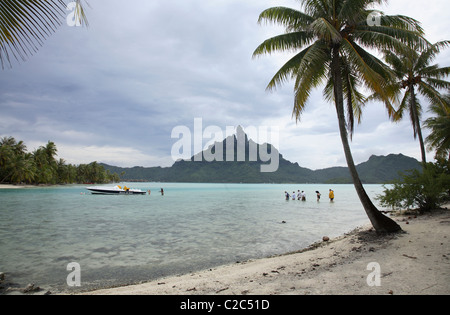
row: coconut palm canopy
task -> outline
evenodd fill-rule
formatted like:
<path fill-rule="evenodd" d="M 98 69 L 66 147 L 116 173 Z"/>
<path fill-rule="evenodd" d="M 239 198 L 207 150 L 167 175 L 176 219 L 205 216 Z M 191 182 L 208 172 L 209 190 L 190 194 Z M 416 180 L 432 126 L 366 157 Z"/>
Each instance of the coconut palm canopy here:
<path fill-rule="evenodd" d="M 402 119 L 405 112 L 409 113 L 414 136 L 419 138 L 422 158 L 422 162 L 426 163 L 425 147 L 421 127 L 422 107 L 418 95 L 423 96 L 430 104 L 434 104 L 446 109 L 450 108 L 448 101 L 439 91 L 450 91 L 450 82 L 446 81 L 446 77 L 450 74 L 450 67 L 441 67 L 437 64 L 432 64 L 438 53 L 444 48 L 450 46 L 450 41 L 441 41 L 434 44 L 429 45 L 422 50 L 414 45 L 405 47 L 399 51 L 384 51 L 385 59 L 391 66 L 395 73 L 394 86 L 398 91 L 405 90 L 401 100 L 400 105 L 393 117 L 395 121 Z"/>
<path fill-rule="evenodd" d="M 363 87 L 373 91 L 383 100 L 393 101 L 392 96 L 386 91 L 393 74 L 383 62 L 366 49 L 387 50 L 395 50 L 404 48 L 411 44 L 422 47 L 426 46 L 426 41 L 416 35 L 424 35 L 419 22 L 414 19 L 404 16 L 386 16 L 379 12 L 380 25 L 370 26 L 367 22 L 374 10 L 368 7 L 375 1 L 322 1 L 323 5 L 330 4 L 328 9 L 322 9 L 317 1 L 302 1 L 306 13 L 295 9 L 282 7 L 277 7 L 266 10 L 259 16 L 259 23 L 266 22 L 273 22 L 285 26 L 287 33 L 268 39 L 254 51 L 254 57 L 281 51 L 296 52 L 295 56 L 291 59 L 277 72 L 266 88 L 272 91 L 290 79 L 295 80 L 295 93 L 294 116 L 299 120 L 305 108 L 312 89 L 320 86 L 325 83 L 324 95 L 329 100 L 334 100 L 332 75 L 331 74 L 331 55 L 334 47 L 337 47 L 341 58 L 343 90 L 345 99 L 348 106 L 349 124 L 349 132 L 353 131 L 354 113 L 359 120 L 361 113 L 361 107 L 367 99 L 361 92 Z M 381 3 L 386 2 L 380 0 L 374 2 Z"/>

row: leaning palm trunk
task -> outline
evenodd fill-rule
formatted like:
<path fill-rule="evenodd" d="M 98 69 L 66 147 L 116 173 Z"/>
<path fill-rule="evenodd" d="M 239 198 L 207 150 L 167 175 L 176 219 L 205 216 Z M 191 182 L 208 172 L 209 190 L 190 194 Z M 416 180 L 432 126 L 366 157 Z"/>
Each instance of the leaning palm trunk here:
<path fill-rule="evenodd" d="M 383 215 L 372 202 L 368 196 L 361 182 L 352 156 L 348 139 L 344 107 L 342 78 L 340 73 L 341 65 L 340 67 L 339 48 L 334 46 L 331 68 L 334 84 L 334 89 L 335 103 L 338 119 L 340 134 L 348 168 L 354 184 L 356 191 L 361 202 L 368 217 L 376 231 L 380 233 L 390 233 L 400 231 L 401 227 L 391 219 Z"/>
<path fill-rule="evenodd" d="M 413 124 L 415 124 L 415 136 L 417 135 L 420 145 L 422 160 L 422 162 L 425 166 L 426 162 L 426 158 L 425 147 L 423 138 L 421 130 L 419 113 L 417 108 L 415 91 L 414 84 L 411 83 L 409 89 L 410 89 L 411 97 L 411 112 L 413 119 Z"/>

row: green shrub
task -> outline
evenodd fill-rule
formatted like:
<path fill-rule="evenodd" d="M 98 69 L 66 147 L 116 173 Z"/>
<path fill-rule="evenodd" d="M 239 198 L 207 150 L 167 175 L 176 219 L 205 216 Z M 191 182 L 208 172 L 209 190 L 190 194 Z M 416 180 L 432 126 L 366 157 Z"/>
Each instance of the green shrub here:
<path fill-rule="evenodd" d="M 435 163 L 428 163 L 423 167 L 422 171 L 416 170 L 408 171 L 408 174 L 402 174 L 401 178 L 395 181 L 387 187 L 385 184 L 383 194 L 376 197 L 382 206 L 391 207 L 394 209 L 405 209 L 418 208 L 419 212 L 422 213 L 436 209 L 449 200 L 450 192 L 450 182 L 449 161 L 441 162 Z"/>

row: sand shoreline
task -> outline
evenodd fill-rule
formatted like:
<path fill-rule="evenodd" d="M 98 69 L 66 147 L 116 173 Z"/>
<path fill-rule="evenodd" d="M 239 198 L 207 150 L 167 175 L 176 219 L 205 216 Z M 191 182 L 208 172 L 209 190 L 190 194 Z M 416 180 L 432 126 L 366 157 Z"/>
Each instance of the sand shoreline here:
<path fill-rule="evenodd" d="M 393 235 L 379 236 L 368 226 L 359 228 L 352 232 L 325 242 L 317 243 L 301 251 L 273 257 L 247 261 L 178 276 L 172 276 L 140 284 L 80 293 L 86 295 L 262 295 L 357 294 L 450 294 L 450 247 L 448 238 L 450 229 L 450 212 L 447 205 L 447 210 L 437 210 L 430 215 L 418 216 L 403 216 L 395 217 L 405 232 Z M 369 284 L 380 284 L 371 286 Z"/>
<path fill-rule="evenodd" d="M 6 184 L 0 184 L 0 189 L 17 189 L 28 188 L 35 187 L 37 186 L 27 185 L 22 185 Z"/>

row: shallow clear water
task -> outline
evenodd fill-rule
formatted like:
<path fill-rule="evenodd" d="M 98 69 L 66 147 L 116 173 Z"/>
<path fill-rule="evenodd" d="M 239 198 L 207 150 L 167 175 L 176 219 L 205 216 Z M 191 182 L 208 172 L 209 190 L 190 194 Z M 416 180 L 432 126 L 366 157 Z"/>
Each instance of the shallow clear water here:
<path fill-rule="evenodd" d="M 23 189 L 0 190 L 0 272 L 5 272 L 9 281 L 22 287 L 29 283 L 53 290 L 73 290 L 67 286 L 66 279 L 69 273 L 66 268 L 69 263 L 76 262 L 81 266 L 81 289 L 119 285 L 150 280 L 163 276 L 183 273 L 248 259 L 268 256 L 301 249 L 327 235 L 331 237 L 340 235 L 369 222 L 352 185 L 311 185 L 235 184 L 136 183 L 128 183 L 128 187 L 153 190 L 150 196 L 114 196 L 92 195 L 81 185 Z M 307 194 L 307 201 L 285 201 L 284 190 L 290 191 L 304 190 Z M 371 198 L 382 192 L 382 185 L 366 185 L 366 190 Z M 327 196 L 329 187 L 335 190 L 335 201 L 330 203 Z M 322 192 L 320 203 L 316 201 L 315 190 Z M 164 197 L 159 192 L 161 186 L 165 191 Z"/>

